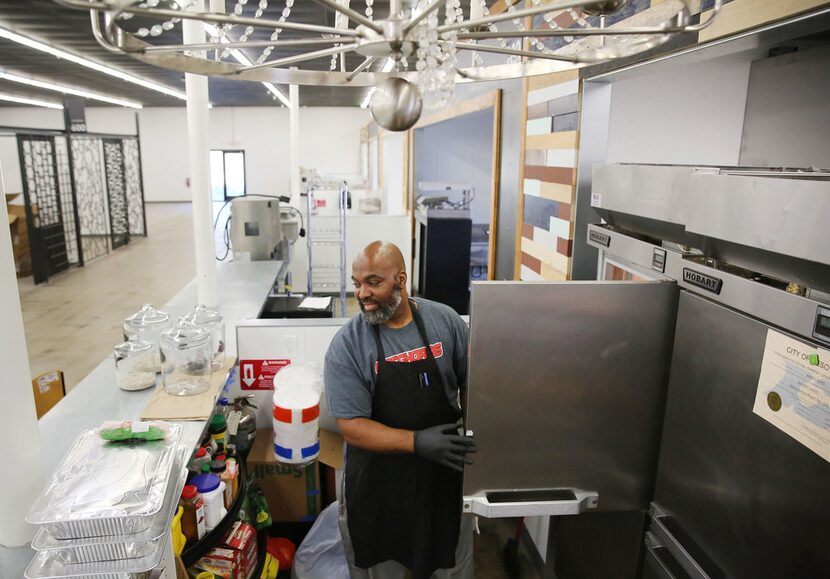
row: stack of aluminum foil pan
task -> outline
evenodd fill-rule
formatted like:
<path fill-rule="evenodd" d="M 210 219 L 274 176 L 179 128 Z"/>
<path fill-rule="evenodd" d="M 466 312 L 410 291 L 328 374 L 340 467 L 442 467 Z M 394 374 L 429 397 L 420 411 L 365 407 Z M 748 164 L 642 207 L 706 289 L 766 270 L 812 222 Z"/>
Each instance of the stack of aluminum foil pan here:
<path fill-rule="evenodd" d="M 26 521 L 41 526 L 31 546 L 38 552 L 24 574 L 27 579 L 87 578 L 94 579 L 148 579 L 161 560 L 168 543 L 171 521 L 177 510 L 180 493 L 185 482 L 187 449 L 179 445 L 182 430 L 180 425 L 155 422 L 165 433 L 165 440 L 132 444 L 107 442 L 100 438 L 96 428 L 81 433 L 50 478 L 29 512 Z"/>

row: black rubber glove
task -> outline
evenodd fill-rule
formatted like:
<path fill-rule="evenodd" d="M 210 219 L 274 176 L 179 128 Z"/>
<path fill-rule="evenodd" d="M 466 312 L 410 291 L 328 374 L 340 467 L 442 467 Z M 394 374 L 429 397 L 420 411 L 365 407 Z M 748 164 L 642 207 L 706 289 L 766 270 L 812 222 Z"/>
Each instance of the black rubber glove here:
<path fill-rule="evenodd" d="M 414 432 L 414 448 L 417 455 L 457 471 L 462 472 L 464 464 L 472 464 L 472 460 L 465 455 L 476 452 L 476 447 L 472 437 L 458 436 L 458 429 L 461 423 L 440 425 Z"/>

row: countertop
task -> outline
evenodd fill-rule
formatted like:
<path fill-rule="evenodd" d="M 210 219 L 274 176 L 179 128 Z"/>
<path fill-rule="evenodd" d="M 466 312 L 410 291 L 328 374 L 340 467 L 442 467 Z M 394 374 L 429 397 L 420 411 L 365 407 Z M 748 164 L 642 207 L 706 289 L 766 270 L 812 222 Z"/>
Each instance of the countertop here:
<path fill-rule="evenodd" d="M 115 382 L 115 370 L 113 358 L 109 355 L 60 402 L 39 420 L 40 436 L 44 473 L 51 474 L 75 438 L 83 430 L 96 427 L 106 420 L 137 419 L 152 395 L 153 388 L 138 392 L 129 392 L 118 389 Z M 236 324 L 243 319 L 255 319 L 270 290 L 281 264 L 279 261 L 217 263 L 217 274 L 219 308 L 226 322 L 226 354 L 232 357 L 236 355 Z M 29 547 L 7 548 L 0 546 L 0 577 L 21 577 L 35 553 Z M 195 278 L 161 309 L 177 318 L 187 313 L 197 304 L 197 287 Z M 183 443 L 194 448 L 204 432 L 206 421 L 183 421 Z M 122 336 L 112 336 L 114 346 Z"/>

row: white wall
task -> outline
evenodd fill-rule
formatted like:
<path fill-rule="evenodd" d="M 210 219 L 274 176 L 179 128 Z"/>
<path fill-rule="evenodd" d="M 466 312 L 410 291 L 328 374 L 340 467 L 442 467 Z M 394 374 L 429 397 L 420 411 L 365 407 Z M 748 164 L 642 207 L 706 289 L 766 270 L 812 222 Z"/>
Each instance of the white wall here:
<path fill-rule="evenodd" d="M 248 193 L 265 194 L 287 194 L 289 186 L 289 115 L 287 109 L 274 107 L 217 107 L 210 110 L 210 148 L 215 149 L 240 149 L 245 150 L 247 187 Z M 184 108 L 147 108 L 140 112 L 140 125 L 144 174 L 145 197 L 146 201 L 186 201 L 190 199 L 190 192 L 186 184 L 188 175 L 186 118 Z M 317 169 L 321 173 L 360 173 L 360 128 L 368 122 L 368 111 L 355 107 L 315 107 L 300 109 L 300 142 L 299 161 L 301 166 Z"/>
<path fill-rule="evenodd" d="M 22 107 L 11 106 L 7 107 L 0 107 L 0 126 L 18 127 L 22 127 L 38 129 L 48 129 L 63 130 L 64 126 L 63 117 L 63 111 L 51 109 L 34 107 Z"/>
<path fill-rule="evenodd" d="M 405 133 L 390 132 L 382 134 L 380 154 L 382 174 L 380 187 L 383 206 L 382 212 L 392 215 L 404 214 L 403 205 L 403 157 Z"/>
<path fill-rule="evenodd" d="M 249 193 L 272 194 L 287 193 L 289 185 L 289 118 L 287 109 L 275 107 L 217 107 L 210 110 L 210 148 L 244 149 L 246 157 L 246 172 Z M 152 107 L 138 111 L 144 186 L 146 201 L 190 201 L 186 111 L 184 107 Z M 300 144 L 299 161 L 302 166 L 316 169 L 321 173 L 360 173 L 360 128 L 370 120 L 368 111 L 355 107 L 314 107 L 300 109 Z M 88 131 L 119 134 L 136 134 L 135 111 L 116 107 L 93 107 L 86 110 Z M 44 129 L 63 129 L 62 111 L 24 107 L 0 107 L 0 125 Z M 0 142 L 0 160 L 4 161 L 4 172 L 19 174 L 14 148 Z"/>
<path fill-rule="evenodd" d="M 742 53 L 712 61 L 673 67 L 625 79 L 613 80 L 607 163 L 709 164 L 737 165 L 739 161 L 744 115 L 751 62 L 757 55 L 753 53 Z"/>
<path fill-rule="evenodd" d="M 830 168 L 830 97 L 830 47 L 826 45 L 758 61 L 752 66 L 740 164 L 754 166 Z"/>

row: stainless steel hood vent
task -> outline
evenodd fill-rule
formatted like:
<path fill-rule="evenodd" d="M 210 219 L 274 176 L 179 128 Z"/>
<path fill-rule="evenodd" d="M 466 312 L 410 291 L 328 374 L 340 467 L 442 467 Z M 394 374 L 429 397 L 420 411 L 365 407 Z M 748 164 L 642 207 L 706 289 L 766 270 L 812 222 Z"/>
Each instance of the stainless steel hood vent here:
<path fill-rule="evenodd" d="M 673 242 L 697 249 L 709 258 L 823 291 L 830 291 L 830 172 L 813 169 L 787 169 L 618 164 L 595 165 L 592 190 L 592 207 L 614 228 L 656 240 Z"/>

